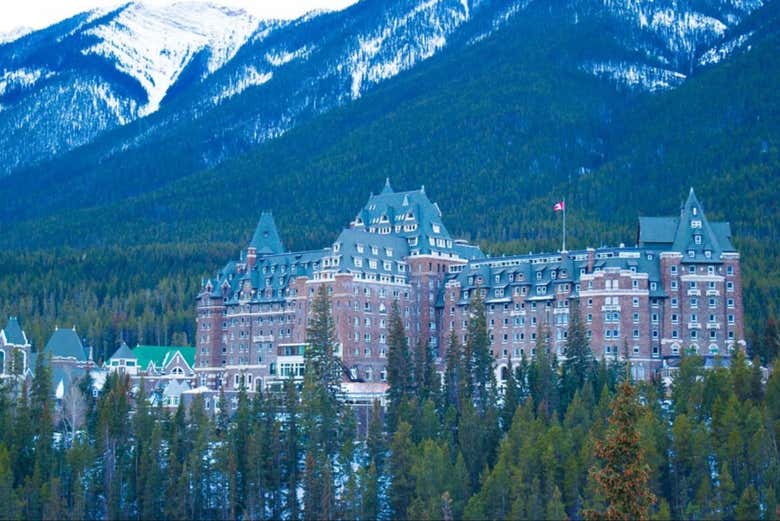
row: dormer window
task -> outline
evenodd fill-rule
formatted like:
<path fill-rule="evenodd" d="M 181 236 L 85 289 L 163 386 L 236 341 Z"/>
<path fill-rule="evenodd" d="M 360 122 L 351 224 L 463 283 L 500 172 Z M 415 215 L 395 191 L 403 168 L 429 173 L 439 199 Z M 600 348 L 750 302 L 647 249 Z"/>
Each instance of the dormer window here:
<path fill-rule="evenodd" d="M 692 258 L 695 257 L 695 251 L 693 250 L 689 250 L 688 252 L 688 256 Z"/>
<path fill-rule="evenodd" d="M 379 253 L 378 247 L 374 246 L 372 246 L 371 249 L 371 254 L 374 255 L 378 255 Z"/>
<path fill-rule="evenodd" d="M 333 251 L 335 252 L 339 252 L 340 250 L 340 242 L 339 244 L 338 242 L 334 244 Z"/>
<path fill-rule="evenodd" d="M 695 244 L 699 245 L 702 243 L 702 239 L 701 235 L 697 234 L 695 235 L 694 236 L 694 240 Z"/>
<path fill-rule="evenodd" d="M 691 228 L 695 229 L 699 229 L 702 228 L 702 221 L 700 220 L 692 220 L 691 223 Z"/>
<path fill-rule="evenodd" d="M 693 206 L 695 207 L 692 207 L 692 213 L 694 216 L 698 215 L 698 211 L 697 207 Z"/>
<path fill-rule="evenodd" d="M 711 258 L 712 254 L 713 253 L 709 250 L 705 250 L 705 258 Z"/>
<path fill-rule="evenodd" d="M 357 252 L 360 253 L 364 253 L 364 246 L 361 244 L 357 244 L 356 247 Z"/>
<path fill-rule="evenodd" d="M 434 233 L 440 233 L 440 227 L 439 225 L 434 223 L 433 225 L 432 223 L 432 229 Z"/>

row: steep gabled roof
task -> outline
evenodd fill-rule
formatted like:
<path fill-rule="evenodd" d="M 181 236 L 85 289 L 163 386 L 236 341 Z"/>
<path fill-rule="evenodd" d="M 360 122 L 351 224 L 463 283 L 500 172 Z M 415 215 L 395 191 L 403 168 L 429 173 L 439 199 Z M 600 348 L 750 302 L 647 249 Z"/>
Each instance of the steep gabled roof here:
<path fill-rule="evenodd" d="M 285 250 L 282 243 L 271 212 L 263 212 L 254 233 L 249 246 L 255 248 L 258 255 L 280 254 Z"/>
<path fill-rule="evenodd" d="M 7 324 L 3 331 L 5 337 L 6 343 L 19 346 L 24 346 L 29 344 L 26 335 L 21 327 L 17 317 L 9 317 Z"/>
<path fill-rule="evenodd" d="M 87 355 L 82 342 L 75 330 L 76 329 L 57 329 L 51 336 L 44 349 L 44 354 L 50 354 L 54 358 L 72 358 L 78 361 L 87 362 Z"/>
<path fill-rule="evenodd" d="M 138 358 L 135 355 L 124 341 L 120 346 L 109 359 L 129 359 L 133 360 Z"/>
<path fill-rule="evenodd" d="M 731 230 L 728 222 L 709 222 L 704 213 L 702 206 L 691 187 L 687 200 L 681 209 L 680 217 L 639 217 L 639 246 L 657 249 L 682 252 L 686 254 L 686 260 L 693 261 L 707 261 L 720 258 L 723 252 L 734 252 L 735 248 L 731 242 Z M 710 252 L 708 257 L 705 252 Z"/>

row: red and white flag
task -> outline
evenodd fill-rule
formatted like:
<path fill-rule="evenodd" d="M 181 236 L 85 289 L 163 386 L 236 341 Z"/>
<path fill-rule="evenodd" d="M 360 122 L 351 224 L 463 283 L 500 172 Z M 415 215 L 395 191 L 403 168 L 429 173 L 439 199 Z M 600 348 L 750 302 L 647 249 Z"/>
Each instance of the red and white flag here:
<path fill-rule="evenodd" d="M 554 211 L 558 212 L 559 211 L 565 211 L 565 203 L 564 201 L 560 201 L 560 202 L 555 203 L 554 208 L 553 206 Z"/>

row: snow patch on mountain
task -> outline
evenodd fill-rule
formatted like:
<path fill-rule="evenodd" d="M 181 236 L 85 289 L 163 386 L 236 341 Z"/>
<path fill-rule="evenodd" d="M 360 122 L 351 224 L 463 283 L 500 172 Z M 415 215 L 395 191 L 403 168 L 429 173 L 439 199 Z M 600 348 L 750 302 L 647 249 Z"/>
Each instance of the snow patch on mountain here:
<path fill-rule="evenodd" d="M 598 77 L 602 77 L 631 88 L 639 88 L 652 92 L 671 89 L 681 84 L 687 78 L 684 74 L 674 71 L 651 66 L 625 62 L 600 62 L 583 65 L 581 69 Z"/>
<path fill-rule="evenodd" d="M 754 31 L 739 36 L 707 51 L 699 58 L 698 65 L 705 66 L 715 64 L 730 56 L 734 51 L 743 47 L 754 33 Z"/>
<path fill-rule="evenodd" d="M 303 47 L 291 52 L 284 49 L 272 51 L 265 54 L 265 60 L 271 65 L 275 67 L 279 67 L 297 59 L 306 58 L 312 51 L 314 47 L 303 46 Z"/>
<path fill-rule="evenodd" d="M 413 66 L 417 63 L 430 57 L 446 45 L 448 35 L 469 18 L 468 4 L 459 3 L 455 6 L 449 6 L 447 0 L 428 0 L 419 4 L 402 16 L 390 20 L 380 26 L 380 30 L 367 34 L 358 36 L 354 49 L 345 61 L 351 76 L 350 94 L 353 99 L 359 98 L 368 84 L 375 84 Z M 417 23 L 425 26 L 425 34 L 413 35 L 413 28 Z M 340 63 L 339 72 L 344 67 Z"/>
<path fill-rule="evenodd" d="M 215 105 L 238 94 L 251 87 L 255 86 L 259 86 L 271 80 L 273 76 L 273 72 L 262 72 L 252 65 L 243 67 L 237 77 L 231 80 L 227 87 L 218 94 L 212 97 L 211 101 Z"/>
<path fill-rule="evenodd" d="M 188 2 L 156 7 L 139 4 L 129 4 L 107 23 L 88 30 L 86 34 L 98 37 L 101 42 L 82 51 L 86 55 L 93 54 L 105 57 L 115 63 L 116 68 L 137 80 L 147 93 L 147 102 L 139 111 L 139 115 L 146 115 L 157 111 L 168 90 L 184 69 L 199 52 L 205 50 L 209 52 L 207 70 L 212 73 L 230 60 L 258 26 L 258 20 L 247 13 L 213 5 Z"/>
<path fill-rule="evenodd" d="M 53 72 L 43 69 L 34 69 L 23 68 L 16 70 L 4 72 L 0 79 L 0 97 L 8 91 L 15 88 L 28 88 L 33 86 L 41 80 L 54 76 Z"/>
<path fill-rule="evenodd" d="M 505 9 L 497 14 L 492 21 L 490 30 L 479 34 L 469 39 L 466 45 L 472 45 L 489 37 L 507 23 L 512 18 L 527 7 L 531 0 L 524 0 L 522 1 L 511 4 Z"/>

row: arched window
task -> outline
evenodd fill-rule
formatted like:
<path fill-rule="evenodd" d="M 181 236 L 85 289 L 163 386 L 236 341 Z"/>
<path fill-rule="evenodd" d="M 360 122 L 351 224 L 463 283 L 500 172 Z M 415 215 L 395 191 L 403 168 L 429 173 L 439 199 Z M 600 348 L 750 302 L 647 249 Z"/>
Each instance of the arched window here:
<path fill-rule="evenodd" d="M 0 351 L 0 374 L 6 374 L 5 359 L 5 351 L 1 350 Z"/>
<path fill-rule="evenodd" d="M 184 372 L 182 368 L 180 367 L 175 367 L 171 370 L 171 374 L 179 376 L 184 375 Z"/>

